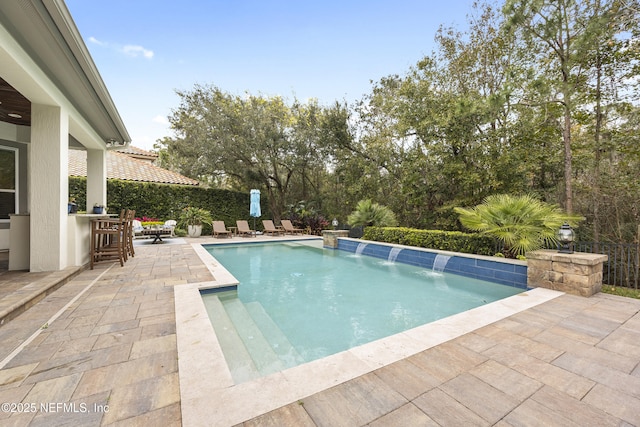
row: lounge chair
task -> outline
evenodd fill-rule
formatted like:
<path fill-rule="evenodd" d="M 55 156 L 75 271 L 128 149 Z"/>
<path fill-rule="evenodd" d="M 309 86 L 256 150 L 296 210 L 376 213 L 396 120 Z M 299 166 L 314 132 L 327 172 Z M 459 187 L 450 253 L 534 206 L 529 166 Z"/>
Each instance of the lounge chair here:
<path fill-rule="evenodd" d="M 276 228 L 272 220 L 263 220 L 264 233 L 274 235 L 278 235 L 283 232 L 282 231 Z"/>
<path fill-rule="evenodd" d="M 248 221 L 244 220 L 236 220 L 238 235 L 245 236 L 247 235 L 252 236 L 256 236 L 256 231 L 249 228 Z"/>
<path fill-rule="evenodd" d="M 225 225 L 223 221 L 213 221 L 212 224 L 212 235 L 213 237 L 222 236 L 231 237 L 232 233 L 226 229 Z"/>
<path fill-rule="evenodd" d="M 290 220 L 281 220 L 281 224 L 284 229 L 285 234 L 289 233 L 292 234 L 304 234 L 305 230 L 303 229 L 294 227 Z"/>

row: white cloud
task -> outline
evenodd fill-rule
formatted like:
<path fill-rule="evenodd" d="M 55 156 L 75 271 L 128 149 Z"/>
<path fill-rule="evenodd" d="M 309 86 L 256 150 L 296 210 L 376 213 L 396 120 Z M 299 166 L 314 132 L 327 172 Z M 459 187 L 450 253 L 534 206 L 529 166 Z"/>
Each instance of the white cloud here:
<path fill-rule="evenodd" d="M 89 42 L 96 44 L 100 46 L 105 46 L 105 48 L 108 44 L 99 40 L 92 36 L 90 37 L 89 38 Z"/>
<path fill-rule="evenodd" d="M 155 123 L 156 123 L 167 126 L 169 123 L 167 117 L 163 115 L 157 115 L 151 120 Z"/>
<path fill-rule="evenodd" d="M 138 45 L 126 45 L 122 48 L 122 52 L 129 56 L 135 57 L 142 56 L 148 59 L 152 59 L 154 55 L 154 52 L 143 47 Z"/>
<path fill-rule="evenodd" d="M 110 44 L 110 43 L 99 40 L 92 36 L 87 39 L 91 43 L 103 47 L 111 49 L 124 54 L 131 57 L 143 57 L 147 59 L 152 59 L 154 55 L 154 52 L 139 45 L 129 45 L 119 46 Z"/>

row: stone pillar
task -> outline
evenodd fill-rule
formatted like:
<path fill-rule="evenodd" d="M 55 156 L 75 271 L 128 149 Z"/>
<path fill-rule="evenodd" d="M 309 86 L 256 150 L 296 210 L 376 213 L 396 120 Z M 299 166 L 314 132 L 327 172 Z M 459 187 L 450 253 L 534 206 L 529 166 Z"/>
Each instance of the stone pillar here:
<path fill-rule="evenodd" d="M 322 230 L 323 242 L 323 246 L 327 248 L 337 249 L 338 245 L 338 237 L 348 237 L 348 230 Z"/>
<path fill-rule="evenodd" d="M 572 254 L 566 254 L 551 250 L 540 250 L 526 254 L 527 262 L 527 285 L 532 288 L 541 287 L 560 291 L 576 295 L 588 297 L 600 291 L 602 286 L 603 263 L 608 259 L 607 255 L 576 252 Z"/>

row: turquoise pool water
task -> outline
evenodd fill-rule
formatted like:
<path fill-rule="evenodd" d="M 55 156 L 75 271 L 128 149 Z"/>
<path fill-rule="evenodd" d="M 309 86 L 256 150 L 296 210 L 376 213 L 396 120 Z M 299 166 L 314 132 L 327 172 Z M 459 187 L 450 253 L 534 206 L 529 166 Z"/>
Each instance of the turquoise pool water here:
<path fill-rule="evenodd" d="M 202 296 L 234 380 L 238 383 L 330 355 L 522 292 L 516 288 L 346 252 L 313 247 L 301 242 L 284 243 L 212 245 L 205 248 L 240 281 L 237 291 L 209 293 L 204 291 Z"/>

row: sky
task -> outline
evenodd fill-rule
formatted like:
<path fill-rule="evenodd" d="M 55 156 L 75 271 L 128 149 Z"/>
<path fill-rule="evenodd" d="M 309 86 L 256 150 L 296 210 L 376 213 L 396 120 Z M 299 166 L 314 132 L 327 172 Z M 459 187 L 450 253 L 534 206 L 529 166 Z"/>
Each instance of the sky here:
<path fill-rule="evenodd" d="M 330 105 L 337 101 L 356 102 L 372 91 L 372 83 L 388 75 L 404 74 L 423 57 L 435 49 L 434 36 L 441 25 L 464 30 L 475 0 L 201 0 L 66 0 L 67 5 L 131 137 L 133 146 L 150 150 L 158 139 L 172 135 L 167 118 L 181 103 L 175 90 L 190 91 L 196 84 L 213 85 L 230 94 L 241 95 L 247 92 L 253 95 L 280 96 L 289 102 L 316 98 L 321 105 Z"/>

